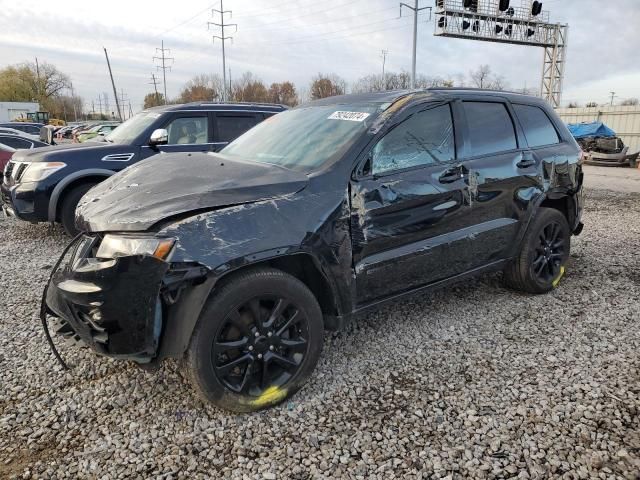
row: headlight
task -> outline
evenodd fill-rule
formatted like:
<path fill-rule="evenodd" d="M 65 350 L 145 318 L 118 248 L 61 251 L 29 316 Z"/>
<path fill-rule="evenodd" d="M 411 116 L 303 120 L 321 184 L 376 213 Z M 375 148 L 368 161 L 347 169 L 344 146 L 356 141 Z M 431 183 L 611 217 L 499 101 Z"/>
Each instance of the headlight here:
<path fill-rule="evenodd" d="M 136 237 L 122 236 L 107 234 L 103 239 L 96 255 L 99 258 L 109 258 L 111 259 L 123 256 L 144 255 L 153 256 L 162 260 L 166 259 L 172 249 L 175 239 L 171 238 L 143 237 Z"/>
<path fill-rule="evenodd" d="M 22 182 L 36 182 L 44 179 L 67 165 L 62 162 L 32 162 L 27 167 L 25 171 L 19 180 Z"/>

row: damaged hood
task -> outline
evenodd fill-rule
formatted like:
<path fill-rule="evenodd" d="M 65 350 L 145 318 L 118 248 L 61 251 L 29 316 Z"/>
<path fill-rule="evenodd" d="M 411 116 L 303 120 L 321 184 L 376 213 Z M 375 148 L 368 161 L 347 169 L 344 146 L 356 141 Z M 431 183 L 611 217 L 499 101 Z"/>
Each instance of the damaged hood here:
<path fill-rule="evenodd" d="M 231 159 L 223 155 L 210 153 L 188 153 L 157 155 L 134 165 L 111 177 L 90 190 L 81 200 L 76 211 L 76 223 L 83 231 L 142 231 L 167 218 L 191 212 L 227 207 L 247 203 L 272 199 L 300 191 L 307 185 L 307 175 L 274 165 Z"/>

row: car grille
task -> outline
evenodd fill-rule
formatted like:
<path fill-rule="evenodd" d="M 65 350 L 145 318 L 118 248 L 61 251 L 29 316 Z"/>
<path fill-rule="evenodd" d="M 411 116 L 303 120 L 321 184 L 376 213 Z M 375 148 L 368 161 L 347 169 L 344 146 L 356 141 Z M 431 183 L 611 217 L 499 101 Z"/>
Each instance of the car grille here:
<path fill-rule="evenodd" d="M 8 183 L 15 165 L 13 161 L 9 161 L 6 166 L 4 170 L 4 175 L 5 183 Z"/>
<path fill-rule="evenodd" d="M 6 184 L 11 185 L 19 182 L 21 178 L 29 164 L 28 162 L 23 162 L 9 161 L 6 166 L 4 172 L 3 179 Z"/>

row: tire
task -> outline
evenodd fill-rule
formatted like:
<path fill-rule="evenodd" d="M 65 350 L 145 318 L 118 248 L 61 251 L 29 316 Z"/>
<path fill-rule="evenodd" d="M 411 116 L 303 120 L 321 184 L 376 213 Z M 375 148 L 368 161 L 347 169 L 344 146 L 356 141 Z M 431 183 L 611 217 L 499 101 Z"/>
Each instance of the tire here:
<path fill-rule="evenodd" d="M 186 354 L 184 368 L 193 385 L 203 399 L 221 408 L 240 413 L 254 411 L 273 406 L 290 397 L 306 383 L 318 362 L 323 344 L 323 319 L 320 307 L 313 293 L 298 279 L 279 270 L 268 268 L 258 268 L 236 274 L 216 287 L 203 308 L 194 331 Z"/>
<path fill-rule="evenodd" d="M 74 237 L 79 233 L 80 233 L 75 224 L 75 210 L 80 200 L 85 193 L 92 188 L 96 184 L 83 184 L 73 188 L 69 191 L 65 195 L 60 208 L 60 221 L 65 231 L 69 236 Z"/>
<path fill-rule="evenodd" d="M 564 274 L 566 263 L 569 257 L 571 234 L 569 225 L 564 215 L 556 209 L 540 207 L 522 242 L 522 248 L 518 256 L 504 269 L 504 283 L 513 289 L 530 293 L 539 294 L 548 292 L 556 287 Z M 557 241 L 550 240 L 554 234 Z"/>

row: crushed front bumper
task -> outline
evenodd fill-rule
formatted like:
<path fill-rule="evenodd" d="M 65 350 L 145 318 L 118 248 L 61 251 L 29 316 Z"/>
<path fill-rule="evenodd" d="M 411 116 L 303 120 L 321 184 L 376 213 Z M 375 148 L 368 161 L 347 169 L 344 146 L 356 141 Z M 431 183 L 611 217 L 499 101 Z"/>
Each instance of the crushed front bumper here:
<path fill-rule="evenodd" d="M 99 354 L 112 357 L 132 359 L 142 364 L 151 361 L 157 352 L 161 334 L 163 313 L 160 295 L 163 278 L 169 268 L 169 264 L 154 257 L 143 255 L 121 257 L 114 259 L 98 259 L 94 257 L 100 237 L 80 236 L 74 240 L 53 272 L 44 295 L 42 312 L 59 318 L 59 333 L 65 336 L 78 338 Z"/>

